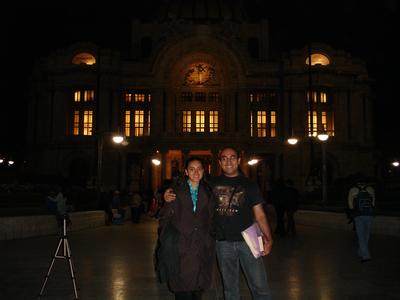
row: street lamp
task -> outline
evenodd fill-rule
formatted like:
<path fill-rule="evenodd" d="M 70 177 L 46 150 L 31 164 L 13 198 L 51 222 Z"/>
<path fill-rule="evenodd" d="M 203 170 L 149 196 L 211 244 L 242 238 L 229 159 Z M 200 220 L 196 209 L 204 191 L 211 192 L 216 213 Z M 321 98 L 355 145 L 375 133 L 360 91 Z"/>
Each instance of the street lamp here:
<path fill-rule="evenodd" d="M 252 166 L 252 165 L 256 165 L 259 161 L 260 160 L 254 158 L 250 160 L 249 159 L 248 164 Z"/>
<path fill-rule="evenodd" d="M 158 166 L 162 163 L 161 162 L 159 159 L 155 158 L 152 159 L 152 164 L 156 166 Z"/>
<path fill-rule="evenodd" d="M 327 198 L 327 171 L 326 152 L 326 144 L 329 137 L 327 133 L 321 133 L 317 135 L 318 139 L 321 141 L 322 157 L 322 204 L 326 204 Z"/>
<path fill-rule="evenodd" d="M 96 188 L 97 192 L 97 200 L 100 201 L 102 185 L 102 165 L 103 157 L 102 159 L 103 154 L 104 138 L 107 133 L 103 133 L 103 134 L 99 133 L 98 135 L 97 144 L 97 180 L 96 184 L 97 184 Z M 125 139 L 123 135 L 118 134 L 114 134 L 111 139 L 114 143 L 118 144 L 122 144 L 124 141 L 126 145 L 127 143 Z"/>
<path fill-rule="evenodd" d="M 298 143 L 298 139 L 295 137 L 291 137 L 287 139 L 287 142 L 291 145 L 296 145 Z"/>

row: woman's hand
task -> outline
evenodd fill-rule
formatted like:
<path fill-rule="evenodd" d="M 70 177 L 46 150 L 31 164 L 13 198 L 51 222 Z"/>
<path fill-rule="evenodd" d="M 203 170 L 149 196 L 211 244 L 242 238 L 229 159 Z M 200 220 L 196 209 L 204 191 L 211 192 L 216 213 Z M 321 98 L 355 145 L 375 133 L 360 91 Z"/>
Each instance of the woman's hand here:
<path fill-rule="evenodd" d="M 167 203 L 172 202 L 176 200 L 176 195 L 173 190 L 172 188 L 168 188 L 164 193 L 164 199 Z"/>

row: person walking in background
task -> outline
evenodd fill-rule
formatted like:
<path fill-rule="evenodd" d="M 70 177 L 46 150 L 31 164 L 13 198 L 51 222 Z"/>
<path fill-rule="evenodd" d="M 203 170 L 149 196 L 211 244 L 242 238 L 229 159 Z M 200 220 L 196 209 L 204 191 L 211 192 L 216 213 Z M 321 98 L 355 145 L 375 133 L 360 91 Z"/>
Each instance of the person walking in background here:
<path fill-rule="evenodd" d="M 177 230 L 179 235 L 177 246 L 179 250 L 179 271 L 177 275 L 173 276 L 168 279 L 169 288 L 175 293 L 175 299 L 180 300 L 201 299 L 203 291 L 207 289 L 212 281 L 213 262 L 215 255 L 215 241 L 211 235 L 213 215 L 215 206 L 213 201 L 211 189 L 203 182 L 204 168 L 202 160 L 196 157 L 190 157 L 185 164 L 185 180 L 172 187 L 176 196 L 175 201 L 164 204 L 159 213 L 159 234 L 162 235 L 165 227 L 170 221 Z M 167 256 L 167 260 L 173 259 Z"/>
<path fill-rule="evenodd" d="M 239 152 L 231 147 L 224 147 L 219 154 L 219 162 L 223 174 L 215 177 L 210 177 L 208 181 L 211 185 L 216 202 L 216 206 L 214 222 L 217 258 L 222 277 L 225 300 L 235 300 L 240 299 L 240 266 L 242 267 L 254 300 L 271 300 L 271 292 L 268 284 L 266 271 L 262 257 L 255 258 L 242 236 L 241 232 L 256 222 L 259 226 L 263 234 L 264 248 L 263 255 L 268 255 L 272 248 L 272 237 L 268 221 L 263 208 L 264 201 L 257 184 L 251 181 L 239 171 L 240 159 Z M 173 189 L 168 189 L 164 195 L 166 202 L 174 201 L 175 197 Z"/>
<path fill-rule="evenodd" d="M 299 193 L 297 189 L 295 188 L 294 187 L 293 181 L 289 179 L 288 178 L 285 182 L 282 196 L 284 205 L 284 210 L 286 214 L 286 227 L 285 234 L 293 237 L 297 235 L 294 217 L 294 215 L 298 208 L 299 197 Z"/>
<path fill-rule="evenodd" d="M 373 211 L 375 204 L 375 192 L 372 186 L 368 185 L 364 178 L 360 178 L 357 182 L 355 186 L 350 189 L 348 195 L 348 206 L 351 211 L 354 218 L 355 227 L 358 240 L 358 254 L 361 262 L 365 262 L 371 260 L 371 257 L 368 245 L 369 241 L 370 233 L 373 220 Z"/>

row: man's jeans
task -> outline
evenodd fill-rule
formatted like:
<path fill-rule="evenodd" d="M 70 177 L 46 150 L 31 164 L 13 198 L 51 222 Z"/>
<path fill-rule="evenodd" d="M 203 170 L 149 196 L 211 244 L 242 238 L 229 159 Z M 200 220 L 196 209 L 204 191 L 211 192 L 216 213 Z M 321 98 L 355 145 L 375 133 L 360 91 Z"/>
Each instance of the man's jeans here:
<path fill-rule="evenodd" d="M 371 216 L 356 216 L 354 219 L 355 223 L 356 231 L 358 239 L 358 254 L 361 258 L 362 259 L 370 259 L 371 257 L 369 252 L 368 245 L 370 233 L 373 217 Z"/>
<path fill-rule="evenodd" d="M 266 272 L 263 261 L 261 257 L 257 259 L 253 256 L 248 246 L 244 241 L 238 242 L 217 241 L 216 247 L 219 266 L 223 279 L 224 292 L 225 300 L 240 300 L 240 266 L 242 267 L 252 294 L 254 300 L 272 300 L 270 289 L 267 280 Z"/>

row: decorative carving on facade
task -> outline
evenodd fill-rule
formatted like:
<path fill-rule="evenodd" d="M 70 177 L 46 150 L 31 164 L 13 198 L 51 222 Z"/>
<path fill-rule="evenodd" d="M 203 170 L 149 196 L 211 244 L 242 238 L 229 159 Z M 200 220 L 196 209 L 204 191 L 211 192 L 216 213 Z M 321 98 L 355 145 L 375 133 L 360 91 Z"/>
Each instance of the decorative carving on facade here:
<path fill-rule="evenodd" d="M 215 70 L 211 65 L 204 63 L 198 63 L 191 65 L 187 71 L 186 72 L 184 77 L 184 81 L 183 85 L 185 86 L 216 85 L 217 83 L 216 74 Z"/>

